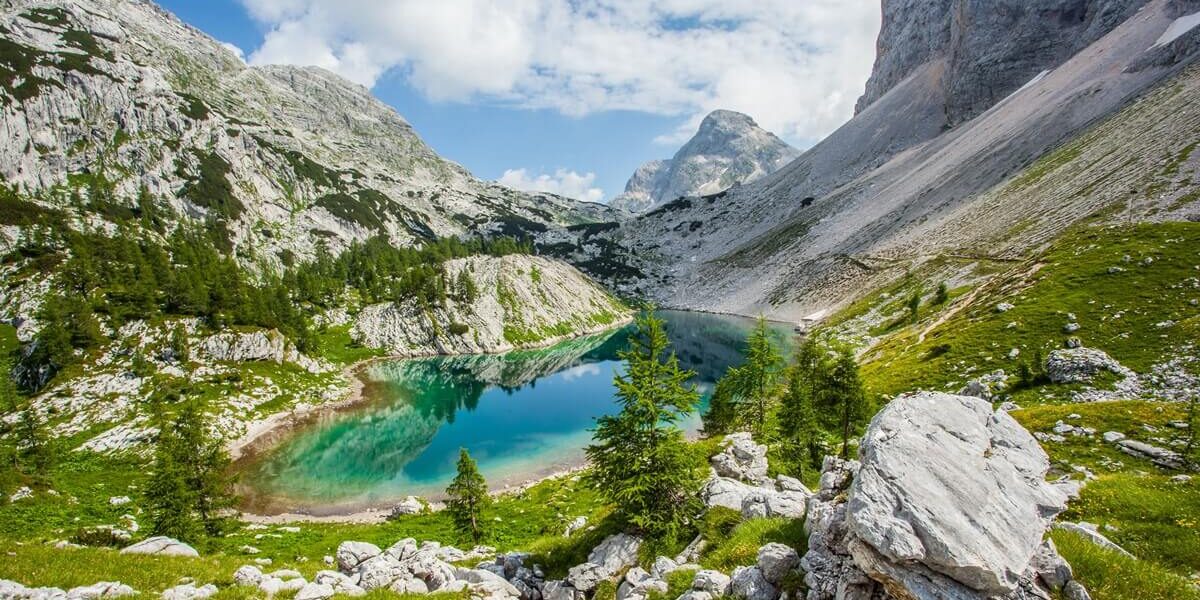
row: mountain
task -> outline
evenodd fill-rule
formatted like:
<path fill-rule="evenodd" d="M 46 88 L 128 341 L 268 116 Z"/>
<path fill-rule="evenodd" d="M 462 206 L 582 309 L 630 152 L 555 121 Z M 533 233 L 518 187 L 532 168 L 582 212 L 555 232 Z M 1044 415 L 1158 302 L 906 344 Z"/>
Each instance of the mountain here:
<path fill-rule="evenodd" d="M 249 67 L 222 45 L 149 2 L 140 0 L 17 0 L 0 7 L 4 109 L 0 115 L 0 172 L 6 185 L 51 206 L 65 202 L 77 189 L 84 198 L 90 191 L 111 196 L 116 208 L 132 208 L 141 190 L 176 215 L 193 220 L 219 223 L 225 243 L 244 264 L 278 264 L 312 257 L 319 240 L 335 252 L 351 242 L 382 234 L 399 246 L 462 233 L 524 235 L 551 227 L 604 219 L 609 209 L 546 194 L 529 195 L 478 179 L 430 149 L 403 118 L 363 88 L 319 68 L 280 66 Z"/>
<path fill-rule="evenodd" d="M 650 161 L 639 167 L 626 185 L 624 192 L 611 201 L 612 206 L 637 213 L 650 210 L 679 197 L 715 194 L 736 185 L 753 181 L 780 168 L 799 155 L 798 151 L 773 134 L 760 128 L 750 116 L 728 110 L 715 110 L 704 118 L 697 132 L 671 159 Z"/>
<path fill-rule="evenodd" d="M 857 116 L 779 171 L 716 198 L 680 198 L 604 234 L 643 276 L 625 285 L 669 306 L 746 314 L 760 312 L 792 320 L 830 311 L 941 256 L 970 256 L 985 260 L 1010 260 L 1024 256 L 1082 220 L 1183 220 L 1197 215 L 1195 158 L 1189 150 L 1198 140 L 1200 74 L 1192 66 L 1200 44 L 1200 31 L 1191 27 L 1200 3 L 1171 0 L 1047 2 L 885 2 L 878 61 Z M 1043 36 L 1025 35 L 1024 30 L 1043 31 Z"/>

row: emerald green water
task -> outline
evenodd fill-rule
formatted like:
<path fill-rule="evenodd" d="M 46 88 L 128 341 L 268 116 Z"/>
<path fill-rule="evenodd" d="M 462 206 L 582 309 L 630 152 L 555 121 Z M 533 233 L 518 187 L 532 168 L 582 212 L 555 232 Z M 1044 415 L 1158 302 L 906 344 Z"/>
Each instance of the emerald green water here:
<path fill-rule="evenodd" d="M 616 411 L 612 378 L 621 366 L 616 353 L 625 347 L 628 328 L 570 341 L 543 350 L 514 352 L 503 355 L 478 355 L 389 361 L 370 365 L 363 374 L 368 402 L 360 408 L 328 416 L 296 432 L 265 455 L 257 457 L 243 469 L 242 486 L 255 510 L 333 513 L 392 502 L 409 494 L 437 498 L 453 476 L 459 448 L 467 447 L 494 489 L 523 482 L 579 464 L 596 417 Z M 669 334 L 682 366 L 698 373 L 694 381 L 705 399 L 723 370 L 741 360 L 745 336 L 754 322 L 748 319 L 688 312 L 663 311 Z M 791 330 L 781 326 L 773 330 L 782 345 L 790 340 Z M 699 412 L 682 425 L 693 432 L 699 427 Z"/>

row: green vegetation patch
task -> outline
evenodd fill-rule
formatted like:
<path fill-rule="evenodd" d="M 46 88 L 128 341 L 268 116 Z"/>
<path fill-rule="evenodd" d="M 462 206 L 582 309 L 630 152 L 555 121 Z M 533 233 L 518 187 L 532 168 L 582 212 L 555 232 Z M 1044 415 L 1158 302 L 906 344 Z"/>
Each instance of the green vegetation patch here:
<path fill-rule="evenodd" d="M 181 191 L 180 195 L 196 205 L 208 209 L 220 218 L 227 220 L 237 220 L 246 208 L 236 196 L 229 177 L 232 171 L 230 163 L 213 151 L 194 153 L 198 161 L 198 175 L 190 178 Z M 181 165 L 176 172 L 182 177 L 190 177 Z"/>
<path fill-rule="evenodd" d="M 1200 337 L 1200 308 L 1190 303 L 1200 295 L 1194 287 L 1200 242 L 1200 223 L 1167 223 L 1080 229 L 1061 238 L 1052 248 L 1032 261 L 1016 265 L 989 284 L 972 303 L 927 332 L 922 342 L 916 338 L 929 324 L 919 323 L 889 336 L 868 353 L 863 369 L 869 391 L 888 396 L 916 389 L 957 390 L 967 379 L 1000 368 L 1012 375 L 1022 363 L 1061 347 L 1069 337 L 1079 337 L 1085 346 L 1101 349 L 1135 371 L 1144 372 L 1175 349 Z M 1073 315 L 1080 331 L 1069 333 L 1064 330 Z M 995 308 L 1002 302 L 1013 304 L 1012 309 L 1002 313 Z M 1020 351 L 1017 361 L 1006 358 L 1013 347 Z"/>

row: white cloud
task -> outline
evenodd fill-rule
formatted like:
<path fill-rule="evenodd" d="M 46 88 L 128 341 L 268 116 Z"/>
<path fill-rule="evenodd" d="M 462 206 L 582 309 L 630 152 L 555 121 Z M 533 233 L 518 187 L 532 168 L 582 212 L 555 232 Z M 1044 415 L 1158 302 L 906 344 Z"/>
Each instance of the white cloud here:
<path fill-rule="evenodd" d="M 582 175 L 572 170 L 557 169 L 553 175 L 543 174 L 532 176 L 524 169 L 507 169 L 497 181 L 501 184 L 517 190 L 537 192 L 547 192 L 579 200 L 593 202 L 599 202 L 603 200 L 604 194 L 603 190 L 593 185 L 596 177 L 594 173 L 590 172 Z"/>
<path fill-rule="evenodd" d="M 280 62 L 323 66 L 369 87 L 387 70 L 395 69 L 431 99 L 461 101 L 485 100 L 524 108 L 550 108 L 573 116 L 608 110 L 633 110 L 680 117 L 684 125 L 662 139 L 671 140 L 692 132 L 702 115 L 718 107 L 745 112 L 769 129 L 801 144 L 821 138 L 849 117 L 870 69 L 881 10 L 875 0 L 760 0 L 741 2 L 722 0 L 414 0 L 242 0 L 252 15 L 270 28 L 263 45 L 249 56 L 253 64 Z"/>
<path fill-rule="evenodd" d="M 227 42 L 219 42 L 221 46 L 227 49 L 236 55 L 239 60 L 245 61 L 245 56 L 244 52 L 241 48 L 234 44 Z"/>

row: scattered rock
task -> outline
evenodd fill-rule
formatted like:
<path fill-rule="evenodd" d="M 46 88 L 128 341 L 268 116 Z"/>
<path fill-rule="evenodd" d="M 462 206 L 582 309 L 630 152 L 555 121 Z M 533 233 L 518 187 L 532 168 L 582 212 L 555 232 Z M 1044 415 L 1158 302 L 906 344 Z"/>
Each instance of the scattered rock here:
<path fill-rule="evenodd" d="M 419 498 L 410 495 L 392 507 L 389 518 L 394 518 L 407 515 L 421 514 L 426 509 L 426 505 Z"/>
<path fill-rule="evenodd" d="M 196 557 L 200 554 L 192 547 L 180 541 L 164 536 L 155 536 L 122 549 L 119 553 L 126 554 L 148 554 L 168 556 L 179 556 Z"/>
<path fill-rule="evenodd" d="M 718 476 L 725 477 L 758 485 L 763 484 L 769 481 L 767 474 L 768 467 L 767 456 L 767 447 L 754 442 L 750 433 L 746 432 L 739 432 L 728 435 L 723 442 L 723 450 L 710 459 L 712 465 Z"/>
<path fill-rule="evenodd" d="M 692 585 L 692 589 L 698 591 L 706 592 L 717 598 L 730 594 L 731 578 L 719 571 L 706 569 L 697 572 L 693 579 Z"/>
<path fill-rule="evenodd" d="M 757 555 L 757 566 L 767 581 L 775 585 L 780 584 L 786 575 L 798 567 L 800 562 L 800 557 L 795 550 L 783 544 L 777 543 L 768 543 L 760 548 Z"/>
<path fill-rule="evenodd" d="M 218 588 L 212 584 L 208 584 L 198 587 L 193 583 L 187 583 L 169 588 L 163 591 L 161 595 L 162 600 L 201 600 L 214 595 L 218 592 Z"/>
<path fill-rule="evenodd" d="M 1177 469 L 1182 467 L 1184 463 L 1183 458 L 1176 452 L 1155 446 L 1141 441 L 1125 438 L 1117 442 L 1118 449 L 1125 453 L 1135 457 L 1148 459 L 1154 464 L 1166 468 Z"/>
<path fill-rule="evenodd" d="M 330 585 L 311 582 L 304 585 L 294 596 L 294 600 L 327 600 L 333 597 L 335 593 L 334 588 Z"/>
<path fill-rule="evenodd" d="M 1102 434 L 1102 438 L 1105 442 L 1109 443 L 1113 443 L 1118 442 L 1125 439 L 1126 435 L 1123 433 L 1115 431 L 1107 431 Z"/>
<path fill-rule="evenodd" d="M 1054 524 L 1054 528 L 1057 529 L 1071 532 L 1079 535 L 1101 547 L 1116 551 L 1130 557 L 1135 556 L 1100 533 L 1095 525 L 1083 522 L 1076 523 L 1066 522 L 1059 522 Z"/>
<path fill-rule="evenodd" d="M 361 564 L 367 560 L 381 554 L 381 550 L 373 544 L 363 542 L 350 541 L 343 542 L 339 545 L 335 554 L 338 565 L 343 572 L 352 572 Z"/>
<path fill-rule="evenodd" d="M 1129 377 L 1134 375 L 1132 371 L 1126 368 L 1102 351 L 1090 348 L 1082 347 L 1078 348 L 1054 350 L 1050 353 L 1046 361 L 1045 368 L 1047 375 L 1053 383 L 1077 383 L 1090 381 L 1096 374 L 1106 370 L 1123 377 Z"/>
<path fill-rule="evenodd" d="M 779 590 L 767 580 L 759 567 L 736 567 L 731 576 L 731 593 L 733 597 L 742 600 L 777 600 L 780 595 Z"/>
<path fill-rule="evenodd" d="M 66 592 L 66 596 L 67 600 L 93 600 L 100 599 L 117 598 L 134 595 L 137 593 L 132 587 L 119 582 L 99 582 L 88 586 L 84 586 L 73 588 Z"/>
<path fill-rule="evenodd" d="M 636 564 L 642 540 L 635 536 L 621 533 L 610 536 L 601 542 L 588 556 L 588 562 L 601 566 L 610 574 L 616 573 L 621 570 Z"/>

